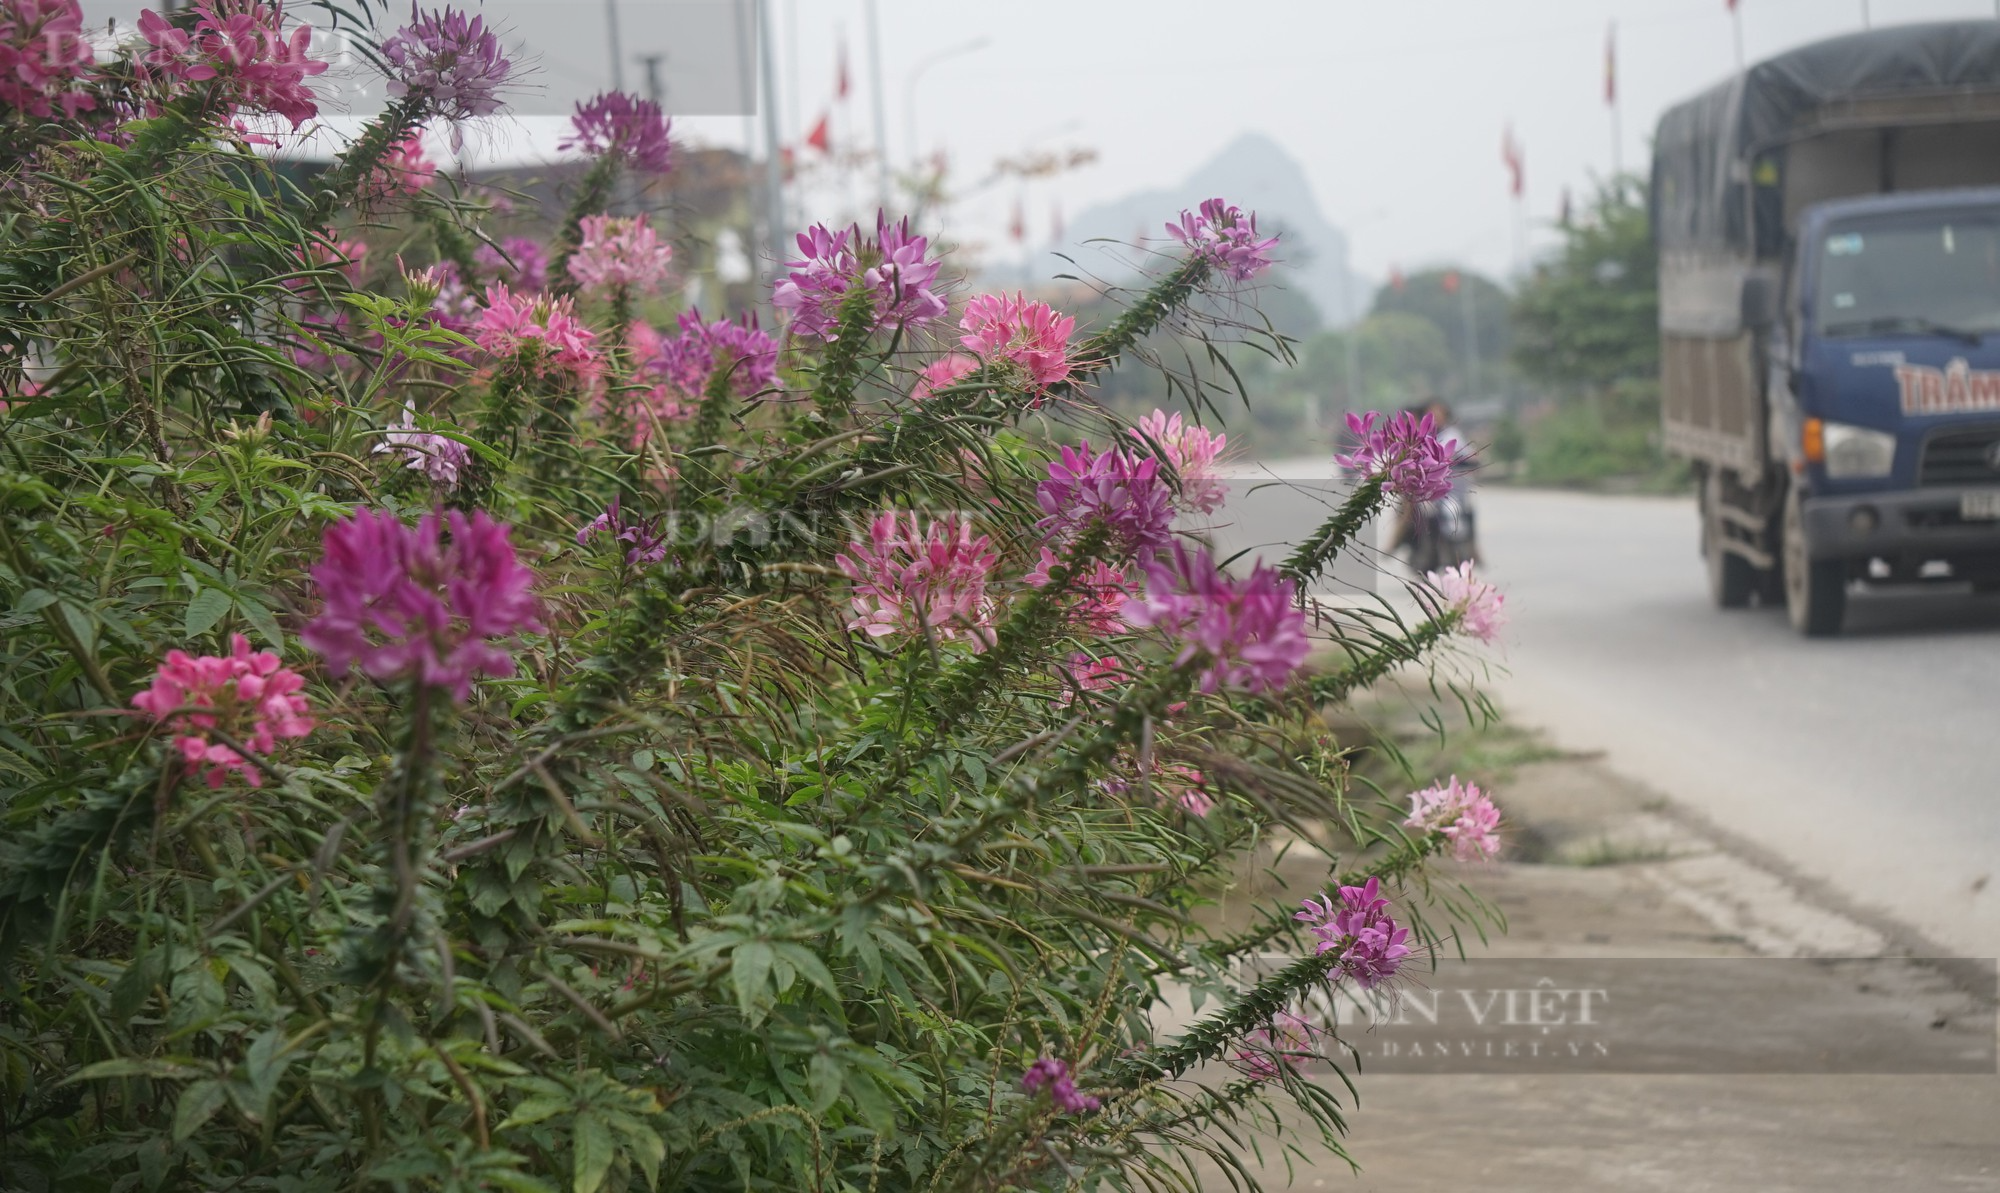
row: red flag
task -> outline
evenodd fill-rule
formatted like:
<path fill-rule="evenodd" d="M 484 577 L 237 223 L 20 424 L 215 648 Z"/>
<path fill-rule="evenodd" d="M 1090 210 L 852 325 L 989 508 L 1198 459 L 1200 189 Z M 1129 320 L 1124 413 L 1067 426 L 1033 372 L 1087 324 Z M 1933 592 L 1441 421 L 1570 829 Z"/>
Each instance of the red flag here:
<path fill-rule="evenodd" d="M 806 138 L 805 143 L 823 154 L 830 153 L 830 113 L 823 113 Z"/>
<path fill-rule="evenodd" d="M 839 45 L 836 81 L 836 99 L 844 100 L 850 95 L 851 87 L 848 63 L 847 47 L 844 41 Z"/>
<path fill-rule="evenodd" d="M 1392 289 L 1400 293 L 1406 288 L 1406 278 L 1400 267 L 1391 265 L 1389 277 L 1389 283 Z"/>
<path fill-rule="evenodd" d="M 1510 124 L 1503 133 L 1502 160 L 1509 173 L 1510 179 L 1510 194 L 1517 199 L 1524 194 L 1525 176 L 1524 152 L 1515 138 Z"/>
<path fill-rule="evenodd" d="M 1617 74 L 1616 27 L 1614 21 L 1608 29 L 1605 53 L 1604 95 L 1607 106 L 1615 105 L 1617 101 Z"/>
<path fill-rule="evenodd" d="M 1026 233 L 1024 212 L 1021 201 L 1017 199 L 1014 205 L 1009 231 L 1011 238 L 1017 242 L 1024 241 Z"/>
<path fill-rule="evenodd" d="M 1738 9 L 1738 0 L 1726 0 L 1726 6 L 1729 11 L 1733 13 Z"/>
<path fill-rule="evenodd" d="M 1461 275 L 1455 270 L 1445 272 L 1441 280 L 1441 287 L 1446 294 L 1457 294 L 1461 287 Z"/>

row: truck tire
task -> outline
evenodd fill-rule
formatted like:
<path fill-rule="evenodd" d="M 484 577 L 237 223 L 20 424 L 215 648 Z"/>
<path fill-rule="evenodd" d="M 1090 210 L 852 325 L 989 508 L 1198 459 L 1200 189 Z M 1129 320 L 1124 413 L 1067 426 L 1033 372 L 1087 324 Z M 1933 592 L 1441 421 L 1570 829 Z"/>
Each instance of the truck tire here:
<path fill-rule="evenodd" d="M 1787 612 L 1794 628 L 1808 637 L 1825 637 L 1839 635 L 1844 621 L 1847 594 L 1846 567 L 1841 560 L 1822 561 L 1810 559 L 1804 534 L 1800 495 L 1795 487 L 1787 494 L 1783 524 L 1783 571 Z"/>
<path fill-rule="evenodd" d="M 1757 585 L 1757 571 L 1748 559 L 1726 549 L 1723 545 L 1725 533 L 1720 512 L 1719 484 L 1712 478 L 1704 487 L 1701 500 L 1702 546 L 1712 600 L 1719 609 L 1748 608 Z"/>

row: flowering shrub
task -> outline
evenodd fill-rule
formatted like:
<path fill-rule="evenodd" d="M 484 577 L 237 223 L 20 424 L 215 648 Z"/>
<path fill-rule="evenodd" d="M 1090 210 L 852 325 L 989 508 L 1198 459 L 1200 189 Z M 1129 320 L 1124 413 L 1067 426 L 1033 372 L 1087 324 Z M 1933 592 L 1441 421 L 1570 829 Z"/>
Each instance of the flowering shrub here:
<path fill-rule="evenodd" d="M 377 206 L 423 129 L 488 112 L 510 67 L 479 20 L 420 10 L 383 48 L 396 98 L 329 169 L 301 184 L 265 171 L 235 123 L 306 112 L 315 71 L 275 6 L 230 0 L 144 19 L 135 44 L 87 56 L 68 41 L 73 4 L 22 0 L 0 42 L 53 33 L 57 58 L 13 74 L 0 168 L 0 389 L 8 452 L 0 460 L 0 955 L 5 1186 L 70 1190 L 932 1190 L 1174 1187 L 1197 1152 L 1237 1170 L 1249 1134 L 1298 1123 L 1338 1144 L 1342 1055 L 1307 1009 L 1330 984 L 1395 988 L 1478 907 L 1431 899 L 1430 862 L 1491 855 L 1498 812 L 1456 781 L 1397 806 L 1356 797 L 1321 708 L 1395 666 L 1490 635 L 1499 601 L 1469 575 L 1433 579 L 1419 624 L 1370 633 L 1301 598 L 1391 495 L 1426 485 L 1435 442 L 1406 427 L 1368 448 L 1367 478 L 1289 560 L 1222 570 L 1174 519 L 1215 509 L 1217 436 L 1163 414 L 1126 427 L 1088 398 L 1151 335 L 1245 335 L 1201 314 L 1269 255 L 1249 215 L 1206 204 L 1167 271 L 1107 326 L 1083 329 L 1046 300 L 955 292 L 930 241 L 901 220 L 809 236 L 762 310 L 623 309 L 669 247 L 605 216 L 612 188 L 671 166 L 665 115 L 632 96 L 600 96 L 579 112 L 574 135 L 594 156 L 548 238 L 491 240 L 482 199 L 406 189 Z M 1303 915 L 1277 903 L 1226 931 L 1188 914 L 1276 836 L 1336 857 Z M 1193 991 L 1200 1014 L 1172 1029 L 1152 1012 Z"/>

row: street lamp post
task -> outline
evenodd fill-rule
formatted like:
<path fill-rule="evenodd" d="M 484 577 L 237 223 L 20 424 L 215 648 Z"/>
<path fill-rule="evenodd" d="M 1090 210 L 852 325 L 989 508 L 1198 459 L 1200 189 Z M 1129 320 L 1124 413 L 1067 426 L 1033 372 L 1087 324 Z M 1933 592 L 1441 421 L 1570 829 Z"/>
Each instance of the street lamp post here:
<path fill-rule="evenodd" d="M 972 41 L 936 52 L 921 61 L 911 70 L 906 87 L 906 133 L 908 140 L 908 158 L 914 165 L 919 155 L 917 129 L 916 95 L 918 82 L 929 69 L 951 58 L 971 53 L 986 47 L 991 39 L 987 37 L 981 37 Z"/>

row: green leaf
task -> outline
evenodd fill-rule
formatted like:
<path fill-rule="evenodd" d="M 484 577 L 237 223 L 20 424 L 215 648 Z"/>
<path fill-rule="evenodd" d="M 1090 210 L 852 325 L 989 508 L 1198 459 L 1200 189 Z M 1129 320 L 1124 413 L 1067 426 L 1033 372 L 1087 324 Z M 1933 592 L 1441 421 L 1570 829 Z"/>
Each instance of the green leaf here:
<path fill-rule="evenodd" d="M 650 1188 L 656 1188 L 659 1169 L 665 1158 L 665 1144 L 659 1133 L 638 1117 L 626 1114 L 613 1114 L 610 1119 L 610 1124 L 625 1142 L 625 1152 L 639 1164 Z"/>
<path fill-rule="evenodd" d="M 574 1169 L 572 1193 L 596 1193 L 603 1184 L 615 1155 L 615 1148 L 610 1130 L 603 1120 L 594 1113 L 584 1112 L 578 1114 L 574 1122 Z"/>
<path fill-rule="evenodd" d="M 568 1098 L 535 1097 L 520 1104 L 499 1127 L 500 1131 L 538 1123 L 572 1108 L 573 1103 Z"/>
<path fill-rule="evenodd" d="M 202 588 L 188 602 L 182 629 L 187 638 L 198 637 L 213 628 L 230 609 L 232 602 L 227 593 L 215 588 Z"/>
<path fill-rule="evenodd" d="M 829 1054 L 822 1052 L 813 1054 L 809 1064 L 808 1081 L 811 1098 L 811 1110 L 815 1116 L 822 1115 L 833 1106 L 840 1096 L 844 1080 L 843 1067 Z"/>
<path fill-rule="evenodd" d="M 176 1105 L 171 1137 L 177 1142 L 184 1141 L 203 1126 L 224 1104 L 227 1094 L 223 1081 L 208 1079 L 193 1083 L 183 1091 Z"/>
<path fill-rule="evenodd" d="M 752 940 L 736 946 L 731 956 L 731 978 L 740 1012 L 753 1024 L 763 1019 L 763 1008 L 770 1002 L 767 993 L 769 975 L 774 961 L 774 951 L 767 942 Z"/>

